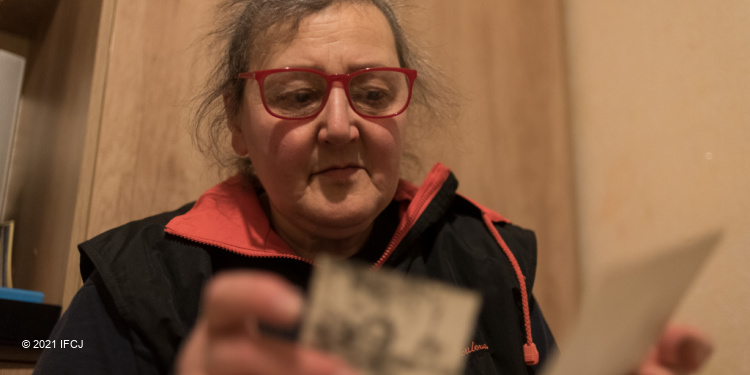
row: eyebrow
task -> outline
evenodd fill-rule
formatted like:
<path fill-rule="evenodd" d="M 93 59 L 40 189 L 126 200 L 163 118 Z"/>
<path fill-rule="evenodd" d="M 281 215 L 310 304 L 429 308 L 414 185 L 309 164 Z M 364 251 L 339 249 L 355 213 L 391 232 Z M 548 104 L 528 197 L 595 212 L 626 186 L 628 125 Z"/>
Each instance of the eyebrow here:
<path fill-rule="evenodd" d="M 365 64 L 349 65 L 348 68 L 347 73 L 350 73 L 356 71 L 362 70 L 368 68 L 373 68 L 388 67 L 388 65 L 387 64 L 377 63 L 367 63 L 369 64 Z"/>
<path fill-rule="evenodd" d="M 346 74 L 365 69 L 370 68 L 390 67 L 390 65 L 381 63 L 360 63 L 358 64 L 348 65 L 345 72 L 329 72 L 324 69 L 320 65 L 316 64 L 298 64 L 286 65 L 282 68 L 290 67 L 288 68 L 302 68 L 313 69 L 330 74 L 339 74 L 346 73 Z M 395 67 L 400 67 L 399 65 Z"/>

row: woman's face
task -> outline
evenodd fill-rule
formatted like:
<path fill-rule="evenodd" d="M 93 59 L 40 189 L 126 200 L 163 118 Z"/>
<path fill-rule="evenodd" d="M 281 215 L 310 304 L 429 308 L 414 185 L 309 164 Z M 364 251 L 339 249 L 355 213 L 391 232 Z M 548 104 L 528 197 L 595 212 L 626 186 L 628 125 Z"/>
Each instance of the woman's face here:
<path fill-rule="evenodd" d="M 233 148 L 240 155 L 248 155 L 257 175 L 268 194 L 273 219 L 276 225 L 280 223 L 327 239 L 341 239 L 353 236 L 369 229 L 376 216 L 388 205 L 395 193 L 399 177 L 399 164 L 402 152 L 402 134 L 406 125 L 406 112 L 389 119 L 363 119 L 351 109 L 341 82 L 333 83 L 327 105 L 316 118 L 303 120 L 283 120 L 272 116 L 263 107 L 257 81 L 247 80 L 239 114 L 231 123 Z M 369 67 L 399 67 L 394 38 L 388 23 L 380 11 L 373 6 L 336 5 L 303 19 L 296 37 L 288 44 L 272 49 L 252 65 L 252 70 L 292 67 L 316 69 L 330 74 L 351 72 Z"/>

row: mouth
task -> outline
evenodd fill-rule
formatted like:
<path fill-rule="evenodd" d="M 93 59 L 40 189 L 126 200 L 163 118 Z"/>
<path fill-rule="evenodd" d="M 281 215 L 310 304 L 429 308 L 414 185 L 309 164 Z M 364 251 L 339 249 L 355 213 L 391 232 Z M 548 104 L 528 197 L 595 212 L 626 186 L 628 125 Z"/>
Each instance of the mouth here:
<path fill-rule="evenodd" d="M 359 171 L 364 169 L 364 167 L 354 163 L 349 164 L 344 164 L 329 166 L 312 174 L 316 175 L 334 179 L 339 180 L 347 179 Z"/>
<path fill-rule="evenodd" d="M 363 167 L 355 163 L 351 163 L 347 164 L 342 164 L 329 166 L 315 173 L 316 174 L 325 173 L 329 171 L 341 170 L 346 169 L 363 169 Z"/>

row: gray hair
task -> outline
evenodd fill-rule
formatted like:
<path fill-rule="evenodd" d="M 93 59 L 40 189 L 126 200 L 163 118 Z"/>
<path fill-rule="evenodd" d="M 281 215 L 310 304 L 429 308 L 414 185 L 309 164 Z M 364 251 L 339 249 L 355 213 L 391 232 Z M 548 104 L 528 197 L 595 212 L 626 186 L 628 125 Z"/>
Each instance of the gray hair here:
<path fill-rule="evenodd" d="M 321 11 L 335 4 L 372 4 L 380 10 L 388 22 L 393 34 L 401 67 L 418 70 L 418 78 L 415 82 L 410 107 L 410 135 L 419 139 L 456 118 L 458 100 L 453 88 L 407 37 L 394 10 L 391 0 L 226 0 L 219 8 L 218 28 L 210 35 L 212 51 L 219 51 L 220 60 L 216 65 L 199 99 L 194 121 L 194 139 L 200 151 L 216 160 L 221 169 L 232 167 L 257 184 L 249 158 L 236 156 L 228 147 L 230 133 L 227 121 L 228 117 L 237 115 L 243 95 L 244 81 L 236 79 L 238 74 L 249 70 L 250 66 L 270 44 L 272 36 L 289 42 L 296 35 L 300 22 L 306 17 Z M 402 175 L 404 169 L 414 172 L 420 169 L 419 160 L 414 149 L 418 145 L 406 140 L 407 147 L 402 158 Z"/>

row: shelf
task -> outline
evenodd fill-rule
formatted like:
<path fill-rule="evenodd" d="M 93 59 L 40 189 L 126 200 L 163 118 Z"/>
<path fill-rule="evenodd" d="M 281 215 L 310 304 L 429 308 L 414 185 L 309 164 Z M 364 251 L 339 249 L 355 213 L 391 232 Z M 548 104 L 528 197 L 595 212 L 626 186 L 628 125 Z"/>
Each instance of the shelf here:
<path fill-rule="evenodd" d="M 0 0 L 0 30 L 9 33 L 32 39 L 47 25 L 54 12 L 59 0 Z"/>
<path fill-rule="evenodd" d="M 88 194 L 79 194 L 79 186 L 89 186 L 80 176 L 93 172 L 93 163 L 85 161 L 87 151 L 95 146 L 91 132 L 98 129 L 99 116 L 97 111 L 101 107 L 103 79 L 99 78 L 105 70 L 107 47 L 99 41 L 109 41 L 109 31 L 100 34 L 102 0 L 68 0 L 61 2 L 46 0 L 0 0 L 2 33 L 30 41 L 30 53 L 22 93 L 6 198 L 2 220 L 15 220 L 16 226 L 13 261 L 13 285 L 19 288 L 44 292 L 47 302 L 56 305 L 65 305 L 80 285 L 76 245 L 81 241 L 78 228 L 84 223 Z M 29 25 L 20 29 L 5 21 L 10 19 Z M 63 296 L 67 286 L 71 291 L 67 300 Z M 30 16 L 35 12 L 52 16 Z"/>

